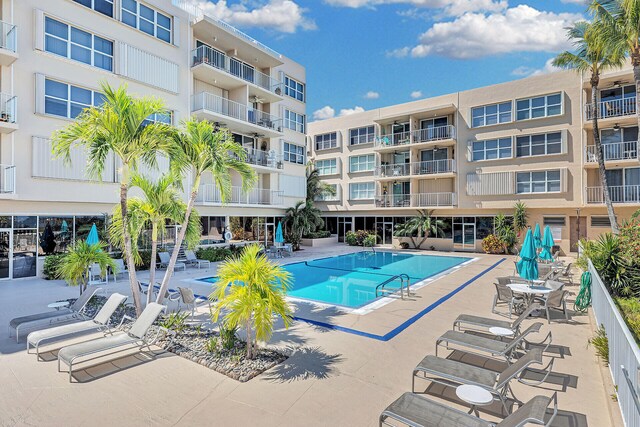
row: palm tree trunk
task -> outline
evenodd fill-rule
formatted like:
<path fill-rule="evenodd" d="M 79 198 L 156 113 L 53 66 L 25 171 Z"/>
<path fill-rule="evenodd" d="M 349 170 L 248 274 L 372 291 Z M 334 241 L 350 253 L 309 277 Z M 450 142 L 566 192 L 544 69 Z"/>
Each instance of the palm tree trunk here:
<path fill-rule="evenodd" d="M 201 177 L 197 176 L 194 180 L 186 210 L 184 220 L 176 238 L 176 242 L 160 288 L 156 302 L 161 304 L 168 288 L 169 282 L 174 270 L 180 248 L 185 237 L 189 221 L 197 196 Z"/>
<path fill-rule="evenodd" d="M 598 110 L 597 99 L 599 76 L 592 76 L 591 83 L 591 97 L 592 109 L 593 135 L 596 148 L 596 154 L 604 201 L 606 206 L 613 234 L 618 234 L 619 230 L 611 198 L 607 181 L 603 150 L 602 144 L 600 138 L 598 123 Z"/>
<path fill-rule="evenodd" d="M 153 291 L 155 284 L 155 277 L 157 249 L 158 228 L 158 224 L 154 222 L 152 225 L 152 231 L 151 254 L 151 260 L 149 272 L 149 286 L 147 292 L 147 305 L 152 302 Z"/>
<path fill-rule="evenodd" d="M 251 320 L 248 320 L 246 326 L 246 337 L 247 355 L 247 359 L 253 359 L 253 344 L 252 335 Z"/>
<path fill-rule="evenodd" d="M 122 221 L 124 245 L 124 250 L 127 267 L 129 275 L 130 287 L 134 301 L 137 317 L 142 313 L 142 307 L 139 289 L 136 275 L 135 262 L 133 257 L 131 236 L 129 232 L 127 212 L 127 202 L 128 188 L 129 172 L 128 165 L 123 164 L 122 171 L 122 176 L 120 186 L 120 201 Z"/>

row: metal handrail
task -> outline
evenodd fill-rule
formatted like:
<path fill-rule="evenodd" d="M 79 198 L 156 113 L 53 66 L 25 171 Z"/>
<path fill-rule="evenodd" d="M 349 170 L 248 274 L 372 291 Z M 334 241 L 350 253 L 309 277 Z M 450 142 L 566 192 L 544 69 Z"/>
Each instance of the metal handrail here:
<path fill-rule="evenodd" d="M 405 279 L 406 281 L 407 297 L 411 296 L 410 295 L 410 277 L 404 273 L 400 273 L 402 274 L 395 275 L 376 286 L 375 293 L 376 298 L 379 296 L 377 291 L 384 292 L 390 292 L 385 290 L 385 286 L 390 283 L 400 278 L 400 291 L 401 299 L 404 299 L 403 287 L 405 286 Z"/>

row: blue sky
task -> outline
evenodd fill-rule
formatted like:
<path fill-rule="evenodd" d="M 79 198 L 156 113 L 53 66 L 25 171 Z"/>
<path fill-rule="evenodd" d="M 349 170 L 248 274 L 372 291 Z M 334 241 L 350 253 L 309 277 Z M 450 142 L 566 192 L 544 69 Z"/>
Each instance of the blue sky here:
<path fill-rule="evenodd" d="M 564 27 L 586 15 L 584 0 L 280 0 L 262 0 L 218 1 L 194 0 L 215 16 L 233 24 L 274 49 L 304 65 L 307 70 L 307 111 L 309 120 L 326 118 L 356 111 L 360 108 L 367 110 L 422 98 L 520 78 L 533 74 L 552 71 L 549 61 L 556 53 L 570 47 L 567 42 Z"/>

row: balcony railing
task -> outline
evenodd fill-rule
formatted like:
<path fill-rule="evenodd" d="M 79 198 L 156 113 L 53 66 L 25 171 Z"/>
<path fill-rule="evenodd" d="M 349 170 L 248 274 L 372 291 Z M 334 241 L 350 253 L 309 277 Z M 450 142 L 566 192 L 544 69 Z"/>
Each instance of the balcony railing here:
<path fill-rule="evenodd" d="M 15 166 L 13 165 L 0 164 L 0 193 L 15 193 Z"/>
<path fill-rule="evenodd" d="M 453 159 L 440 159 L 442 160 L 425 161 L 414 163 L 412 163 L 413 171 L 411 172 L 415 175 L 425 175 L 434 174 L 451 173 L 456 171 L 456 161 Z"/>
<path fill-rule="evenodd" d="M 6 49 L 16 53 L 17 50 L 17 27 L 14 25 L 0 20 L 0 48 Z"/>
<path fill-rule="evenodd" d="M 191 51 L 193 59 L 192 66 L 196 66 L 202 64 L 218 69 L 262 88 L 271 92 L 282 91 L 282 83 L 271 77 L 240 61 L 214 49 L 208 46 L 203 45 Z"/>
<path fill-rule="evenodd" d="M 605 161 L 627 160 L 638 159 L 637 141 L 628 141 L 630 142 L 608 143 L 603 145 L 603 153 Z M 586 161 L 589 163 L 597 163 L 597 151 L 595 145 L 586 146 Z"/>
<path fill-rule="evenodd" d="M 229 117 L 279 132 L 281 131 L 281 119 L 268 113 L 250 108 L 243 104 L 206 92 L 203 92 L 192 96 L 192 111 L 204 110 Z"/>
<path fill-rule="evenodd" d="M 268 189 L 254 188 L 245 193 L 243 192 L 241 187 L 232 187 L 228 199 L 223 203 L 233 205 L 266 205 L 279 206 L 283 205 L 283 192 Z M 200 186 L 198 197 L 198 201 L 203 204 L 223 204 L 221 193 L 217 185 L 213 184 L 206 184 Z"/>
<path fill-rule="evenodd" d="M 594 114 L 598 114 L 598 118 L 602 119 L 627 116 L 636 114 L 636 97 L 625 98 L 605 101 L 598 102 L 595 108 L 595 112 L 592 104 L 585 104 L 585 112 L 586 120 L 593 120 Z"/>
<path fill-rule="evenodd" d="M 383 165 L 376 167 L 375 172 L 375 176 L 380 177 L 396 177 L 409 176 L 411 173 L 411 165 L 408 163 L 401 164 L 397 164 Z"/>
<path fill-rule="evenodd" d="M 9 94 L 4 93 L 0 93 L 0 122 L 13 123 L 17 123 L 17 97 Z"/>
<path fill-rule="evenodd" d="M 413 142 L 418 143 L 436 141 L 451 139 L 455 139 L 455 127 L 451 125 L 446 125 L 437 127 L 417 130 L 413 132 Z"/>
<path fill-rule="evenodd" d="M 385 195 L 379 195 L 375 197 L 375 203 L 376 207 L 411 207 L 411 194 L 387 194 Z"/>
<path fill-rule="evenodd" d="M 382 136 L 376 139 L 376 146 L 381 148 L 398 146 L 407 145 L 411 143 L 411 132 L 402 132 L 400 133 L 395 133 Z"/>
<path fill-rule="evenodd" d="M 375 203 L 376 207 L 385 208 L 412 207 L 448 207 L 455 206 L 456 202 L 456 193 L 421 193 L 419 194 L 395 194 L 379 195 L 375 197 Z"/>
<path fill-rule="evenodd" d="M 246 153 L 246 157 L 245 161 L 250 164 L 265 167 L 277 169 L 283 169 L 283 155 L 277 151 L 272 149 L 273 150 L 266 151 L 250 148 L 245 148 Z"/>
<path fill-rule="evenodd" d="M 609 186 L 609 193 L 613 203 L 640 203 L 640 185 L 627 185 L 623 186 Z M 600 204 L 604 203 L 604 199 L 603 188 L 601 187 L 586 187 L 586 195 L 587 203 L 592 204 Z"/>

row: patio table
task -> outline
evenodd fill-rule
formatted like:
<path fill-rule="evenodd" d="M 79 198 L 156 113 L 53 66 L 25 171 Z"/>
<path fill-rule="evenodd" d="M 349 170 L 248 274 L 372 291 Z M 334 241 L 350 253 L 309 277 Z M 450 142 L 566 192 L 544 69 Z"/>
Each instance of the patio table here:
<path fill-rule="evenodd" d="M 523 298 L 525 302 L 525 308 L 529 306 L 533 301 L 536 296 L 545 296 L 554 290 L 538 284 L 538 285 L 529 286 L 528 284 L 520 283 L 513 283 L 507 285 L 513 292 L 517 293 L 522 294 Z M 542 281 L 534 280 L 533 283 L 545 283 Z"/>

